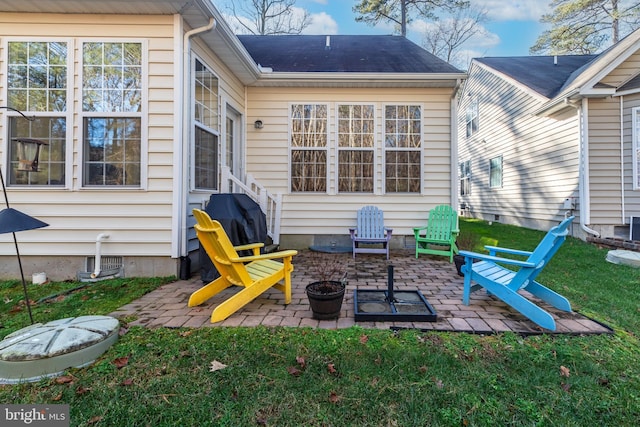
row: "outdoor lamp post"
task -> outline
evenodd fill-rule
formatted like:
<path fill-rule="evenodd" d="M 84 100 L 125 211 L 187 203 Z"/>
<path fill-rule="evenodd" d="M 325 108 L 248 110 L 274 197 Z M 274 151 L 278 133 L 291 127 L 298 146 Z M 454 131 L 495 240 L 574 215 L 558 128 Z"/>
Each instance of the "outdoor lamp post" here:
<path fill-rule="evenodd" d="M 15 233 L 19 231 L 31 230 L 48 226 L 48 224 L 14 209 L 10 208 L 4 178 L 2 173 L 2 169 L 0 166 L 0 180 L 6 204 L 6 208 L 0 211 L 0 234 L 8 233 L 12 233 L 14 243 L 21 277 L 25 300 L 31 324 L 34 323 L 20 256 L 17 240 Z M 29 172 L 38 172 L 38 167 L 40 146 L 48 144 L 46 142 L 29 138 L 16 138 L 14 139 L 18 144 L 18 171 Z M 0 106 L 0 109 L 5 109 L 17 112 L 24 118 L 30 121 L 35 120 L 35 117 L 29 117 L 20 111 L 10 107 Z"/>

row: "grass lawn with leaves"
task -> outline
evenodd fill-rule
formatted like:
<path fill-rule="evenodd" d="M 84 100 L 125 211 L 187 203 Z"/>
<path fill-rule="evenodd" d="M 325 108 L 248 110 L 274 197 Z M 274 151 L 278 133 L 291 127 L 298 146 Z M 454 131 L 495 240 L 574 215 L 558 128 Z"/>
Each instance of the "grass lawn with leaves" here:
<path fill-rule="evenodd" d="M 70 404 L 72 426 L 229 426 L 262 425 L 285 426 L 479 426 L 508 425 L 617 426 L 636 425 L 640 417 L 640 369 L 638 365 L 640 320 L 640 271 L 605 262 L 606 250 L 569 237 L 539 280 L 568 297 L 575 309 L 615 328 L 615 334 L 596 336 L 543 335 L 524 338 L 512 333 L 485 336 L 462 333 L 378 330 L 355 327 L 338 330 L 280 327 L 179 329 L 127 327 L 125 318 L 120 340 L 91 366 L 66 371 L 62 376 L 33 383 L 0 386 L 0 403 Z M 171 279 L 113 279 L 77 289 L 78 282 L 28 287 L 33 301 L 48 297 L 32 307 L 37 322 L 86 314 L 107 314 Z M 460 227 L 478 234 L 482 243 L 532 250 L 544 233 L 505 225 L 463 220 Z M 20 283 L 13 281 L 0 284 L 1 337 L 28 324 Z"/>

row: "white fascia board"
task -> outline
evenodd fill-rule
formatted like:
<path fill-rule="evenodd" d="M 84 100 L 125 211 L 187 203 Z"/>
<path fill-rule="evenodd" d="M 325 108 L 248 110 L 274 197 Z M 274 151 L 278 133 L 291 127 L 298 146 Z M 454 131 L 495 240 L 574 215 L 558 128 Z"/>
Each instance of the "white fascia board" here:
<path fill-rule="evenodd" d="M 387 84 L 391 86 L 401 83 L 405 86 L 409 84 L 428 83 L 441 87 L 455 87 L 461 79 L 465 79 L 467 77 L 466 73 L 430 73 L 426 74 L 416 73 L 349 73 L 323 72 L 280 72 L 262 71 L 257 85 L 265 84 L 267 85 L 279 83 L 294 84 L 331 84 L 348 83 Z"/>

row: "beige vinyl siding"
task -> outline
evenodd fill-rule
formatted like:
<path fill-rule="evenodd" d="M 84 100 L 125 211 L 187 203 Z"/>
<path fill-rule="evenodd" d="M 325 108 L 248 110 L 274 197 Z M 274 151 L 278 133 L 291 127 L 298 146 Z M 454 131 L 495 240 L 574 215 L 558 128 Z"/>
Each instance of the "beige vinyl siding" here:
<path fill-rule="evenodd" d="M 208 50 L 196 36 L 191 41 L 191 46 L 193 53 L 218 77 L 219 91 L 219 126 L 218 131 L 221 132 L 218 139 L 220 156 L 219 161 L 223 162 L 226 160 L 222 149 L 224 141 L 224 137 L 222 125 L 224 124 L 226 115 L 226 104 L 229 104 L 242 115 L 244 115 L 245 107 L 245 93 L 244 86 L 215 53 Z M 189 182 L 189 191 L 187 206 L 187 252 L 191 252 L 199 249 L 199 242 L 195 233 L 193 226 L 196 222 L 191 211 L 195 208 L 201 209 L 204 202 L 208 201 L 212 192 L 193 189 L 194 185 Z M 194 153 L 191 151 L 190 156 Z"/>
<path fill-rule="evenodd" d="M 640 106 L 640 94 L 633 94 L 635 95 L 624 96 L 623 99 L 624 104 L 623 117 L 624 166 L 624 220 L 628 222 L 630 216 L 640 216 L 640 189 L 634 189 L 633 183 L 635 178 L 633 174 L 633 152 L 632 129 L 632 109 Z"/>
<path fill-rule="evenodd" d="M 453 89 L 424 89 L 324 88 L 265 88 L 249 87 L 248 91 L 247 128 L 247 171 L 272 192 L 284 194 L 281 231 L 283 235 L 348 234 L 348 227 L 355 226 L 356 210 L 367 204 L 377 205 L 385 212 L 385 224 L 394 229 L 394 235 L 412 235 L 412 227 L 424 224 L 428 209 L 438 204 L 450 204 L 452 188 L 451 178 L 450 123 L 450 99 Z M 381 141 L 383 133 L 383 107 L 388 104 L 421 105 L 423 118 L 423 137 L 422 194 L 392 194 L 382 195 L 383 183 L 382 156 Z M 289 193 L 289 108 L 292 103 L 328 104 L 329 110 L 329 178 L 327 194 Z M 350 104 L 375 104 L 375 136 L 377 143 L 374 156 L 376 164 L 374 185 L 375 194 L 337 193 L 335 177 L 336 171 L 336 106 L 341 103 Z M 263 120 L 264 129 L 253 129 L 253 122 L 258 119 Z"/>
<path fill-rule="evenodd" d="M 615 87 L 619 87 L 635 76 L 640 68 L 640 53 L 637 52 L 630 56 L 601 80 L 601 83 Z"/>
<path fill-rule="evenodd" d="M 82 136 L 82 124 L 77 113 L 69 116 L 72 121 L 67 141 L 67 161 L 73 164 L 72 173 L 67 176 L 68 188 L 8 188 L 8 195 L 11 206 L 49 223 L 49 227 L 20 234 L 20 251 L 25 255 L 92 256 L 95 252 L 95 241 L 98 233 L 107 233 L 111 236 L 102 246 L 103 255 L 130 256 L 171 256 L 172 199 L 173 185 L 174 104 L 177 94 L 174 88 L 173 16 L 151 16 L 23 14 L 0 13 L 0 46 L 6 46 L 6 40 L 58 40 L 70 42 L 69 53 L 73 58 L 72 74 L 73 100 L 69 100 L 68 108 L 79 108 L 79 90 L 82 42 L 92 40 L 109 41 L 113 40 L 142 42 L 148 59 L 147 80 L 144 85 L 148 102 L 142 118 L 143 136 L 148 138 L 141 146 L 149 152 L 141 157 L 147 178 L 140 189 L 103 188 L 99 189 L 81 188 Z M 11 235 L 1 235 L 0 255 L 14 255 L 15 248 L 8 244 Z M 6 158 L 6 128 L 0 130 L 2 158 Z M 0 104 L 6 104 L 6 88 L 0 86 Z M 0 72 L 6 72 L 6 64 L 0 62 Z M 7 52 L 0 52 L 0 61 L 4 60 Z M 4 83 L 7 77 L 2 73 L 0 80 Z M 6 162 L 0 165 L 5 173 Z"/>
<path fill-rule="evenodd" d="M 474 65 L 461 95 L 458 115 L 459 161 L 470 160 L 471 178 L 471 192 L 460 199 L 470 205 L 472 216 L 534 228 L 545 229 L 562 219 L 565 212 L 562 207 L 565 197 L 578 197 L 578 120 L 575 111 L 563 117 L 553 118 L 534 116 L 533 112 L 542 105 L 543 99 L 513 85 L 482 67 Z M 466 107 L 476 96 L 479 100 L 479 130 L 470 137 L 466 138 L 465 117 Z M 499 188 L 489 188 L 489 160 L 502 155 L 503 163 L 503 186 Z"/>
<path fill-rule="evenodd" d="M 603 99 L 589 99 L 588 104 L 588 114 L 589 162 L 589 184 L 591 204 L 591 224 L 621 224 L 622 201 L 620 137 L 620 101 L 618 97 Z"/>

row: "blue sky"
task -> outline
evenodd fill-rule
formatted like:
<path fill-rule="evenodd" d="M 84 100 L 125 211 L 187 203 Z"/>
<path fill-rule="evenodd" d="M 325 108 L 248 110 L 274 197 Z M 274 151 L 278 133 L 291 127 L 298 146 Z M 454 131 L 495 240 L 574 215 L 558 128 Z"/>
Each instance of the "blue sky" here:
<path fill-rule="evenodd" d="M 541 16 L 550 10 L 548 6 L 549 0 L 471 0 L 473 6 L 486 10 L 489 20 L 485 25 L 485 34 L 467 45 L 465 54 L 468 58 L 486 56 L 527 56 L 528 51 L 544 28 L 539 22 Z M 296 0 L 296 7 L 307 11 L 312 17 L 311 25 L 303 32 L 307 34 L 348 34 L 352 35 L 363 34 L 391 34 L 394 28 L 389 24 L 380 24 L 375 27 L 362 23 L 357 23 L 352 8 L 357 0 Z M 418 21 L 412 23 L 408 29 L 407 37 L 421 46 L 423 37 L 421 31 L 427 23 Z M 224 2 L 229 0 L 214 0 L 222 12 L 225 13 Z"/>

